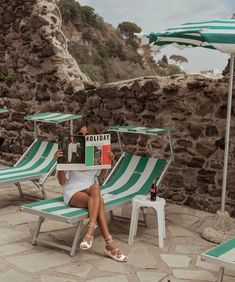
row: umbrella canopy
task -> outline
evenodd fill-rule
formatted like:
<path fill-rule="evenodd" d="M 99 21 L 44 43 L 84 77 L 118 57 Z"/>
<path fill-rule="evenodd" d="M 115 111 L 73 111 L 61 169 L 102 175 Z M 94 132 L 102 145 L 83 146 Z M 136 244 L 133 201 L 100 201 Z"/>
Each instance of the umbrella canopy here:
<path fill-rule="evenodd" d="M 235 50 L 235 19 L 219 19 L 221 20 L 216 20 L 196 22 L 189 22 L 173 28 L 170 28 L 163 32 L 151 33 L 146 37 L 149 38 L 149 43 L 155 45 L 159 46 L 159 48 L 172 44 L 179 48 L 196 47 L 201 47 L 208 48 L 220 51 L 220 52 L 227 53 L 231 55 L 230 64 L 230 74 L 228 96 L 227 109 L 226 130 L 225 143 L 224 162 L 223 175 L 222 192 L 221 209 L 223 213 L 225 210 L 226 191 L 227 173 L 228 157 L 229 145 L 230 126 L 231 114 L 232 96 L 233 80 L 234 62 Z"/>
<path fill-rule="evenodd" d="M 199 22 L 189 22 L 173 28 L 170 28 L 163 32 L 151 33 L 147 37 L 149 38 L 149 42 L 160 47 L 171 44 L 178 45 L 179 48 L 192 47 L 203 47 L 217 50 L 224 53 L 235 53 L 235 19 L 227 19 L 225 20 L 215 20 Z"/>

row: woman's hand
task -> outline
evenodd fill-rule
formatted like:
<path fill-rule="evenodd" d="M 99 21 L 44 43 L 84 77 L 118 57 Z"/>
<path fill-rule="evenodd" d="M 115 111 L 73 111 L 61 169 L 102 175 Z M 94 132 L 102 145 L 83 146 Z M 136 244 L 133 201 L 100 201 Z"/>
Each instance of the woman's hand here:
<path fill-rule="evenodd" d="M 113 161 L 115 157 L 112 151 L 110 151 L 112 150 L 108 151 L 108 156 L 111 160 L 112 161 Z"/>
<path fill-rule="evenodd" d="M 63 157 L 63 152 L 61 150 L 57 150 L 54 155 L 54 159 L 58 160 L 58 158 Z"/>

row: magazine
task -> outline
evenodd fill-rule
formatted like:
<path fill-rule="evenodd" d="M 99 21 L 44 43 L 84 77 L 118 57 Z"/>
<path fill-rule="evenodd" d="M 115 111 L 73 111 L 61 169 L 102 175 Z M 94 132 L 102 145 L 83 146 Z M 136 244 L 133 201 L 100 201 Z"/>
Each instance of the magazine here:
<path fill-rule="evenodd" d="M 63 157 L 59 158 L 57 164 L 57 170 L 78 170 L 101 169 L 107 169 L 111 168 L 111 160 L 109 156 L 109 152 L 111 151 L 110 134 L 100 134 L 96 135 L 85 135 L 87 136 L 79 135 L 71 135 L 59 136 L 58 145 L 58 149 L 63 152 Z"/>

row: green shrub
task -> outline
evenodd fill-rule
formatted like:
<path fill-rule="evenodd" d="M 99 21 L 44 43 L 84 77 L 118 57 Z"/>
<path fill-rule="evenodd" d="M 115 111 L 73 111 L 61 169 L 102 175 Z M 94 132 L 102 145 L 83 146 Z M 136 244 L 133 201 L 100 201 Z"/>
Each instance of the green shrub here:
<path fill-rule="evenodd" d="M 167 75 L 170 75 L 179 74 L 183 73 L 180 67 L 176 65 L 172 64 L 171 63 L 168 67 L 167 71 Z"/>
<path fill-rule="evenodd" d="M 97 16 L 92 7 L 88 6 L 84 5 L 86 6 L 81 6 L 81 12 L 84 17 L 85 21 L 90 25 L 95 26 L 96 24 Z"/>
<path fill-rule="evenodd" d="M 64 22 L 72 21 L 78 17 L 81 13 L 81 7 L 79 3 L 74 0 L 61 0 L 58 2 L 58 6 L 59 8 Z"/>
<path fill-rule="evenodd" d="M 105 82 L 104 73 L 102 67 L 90 64 L 80 64 L 79 66 L 82 72 L 84 73 L 91 78 L 92 81 L 101 82 L 99 83 Z"/>

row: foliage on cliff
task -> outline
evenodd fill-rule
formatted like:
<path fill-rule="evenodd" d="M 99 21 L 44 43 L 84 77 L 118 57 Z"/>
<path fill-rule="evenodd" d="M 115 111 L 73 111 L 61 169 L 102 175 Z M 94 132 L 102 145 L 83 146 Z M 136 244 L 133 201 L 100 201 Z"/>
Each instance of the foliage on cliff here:
<path fill-rule="evenodd" d="M 96 14 L 94 8 L 87 6 L 82 6 L 74 0 L 59 0 L 59 6 L 63 20 L 63 30 L 68 40 L 69 51 L 76 60 L 82 71 L 90 77 L 93 81 L 106 82 L 115 81 L 148 75 L 166 75 L 172 72 L 165 68 L 163 68 L 153 60 L 149 46 L 140 47 L 140 41 L 135 35 L 130 37 L 125 37 L 120 29 L 116 29 L 109 24 L 104 22 L 103 18 Z M 133 26 L 139 27 L 133 23 Z M 129 28 L 131 23 L 128 24 Z"/>

